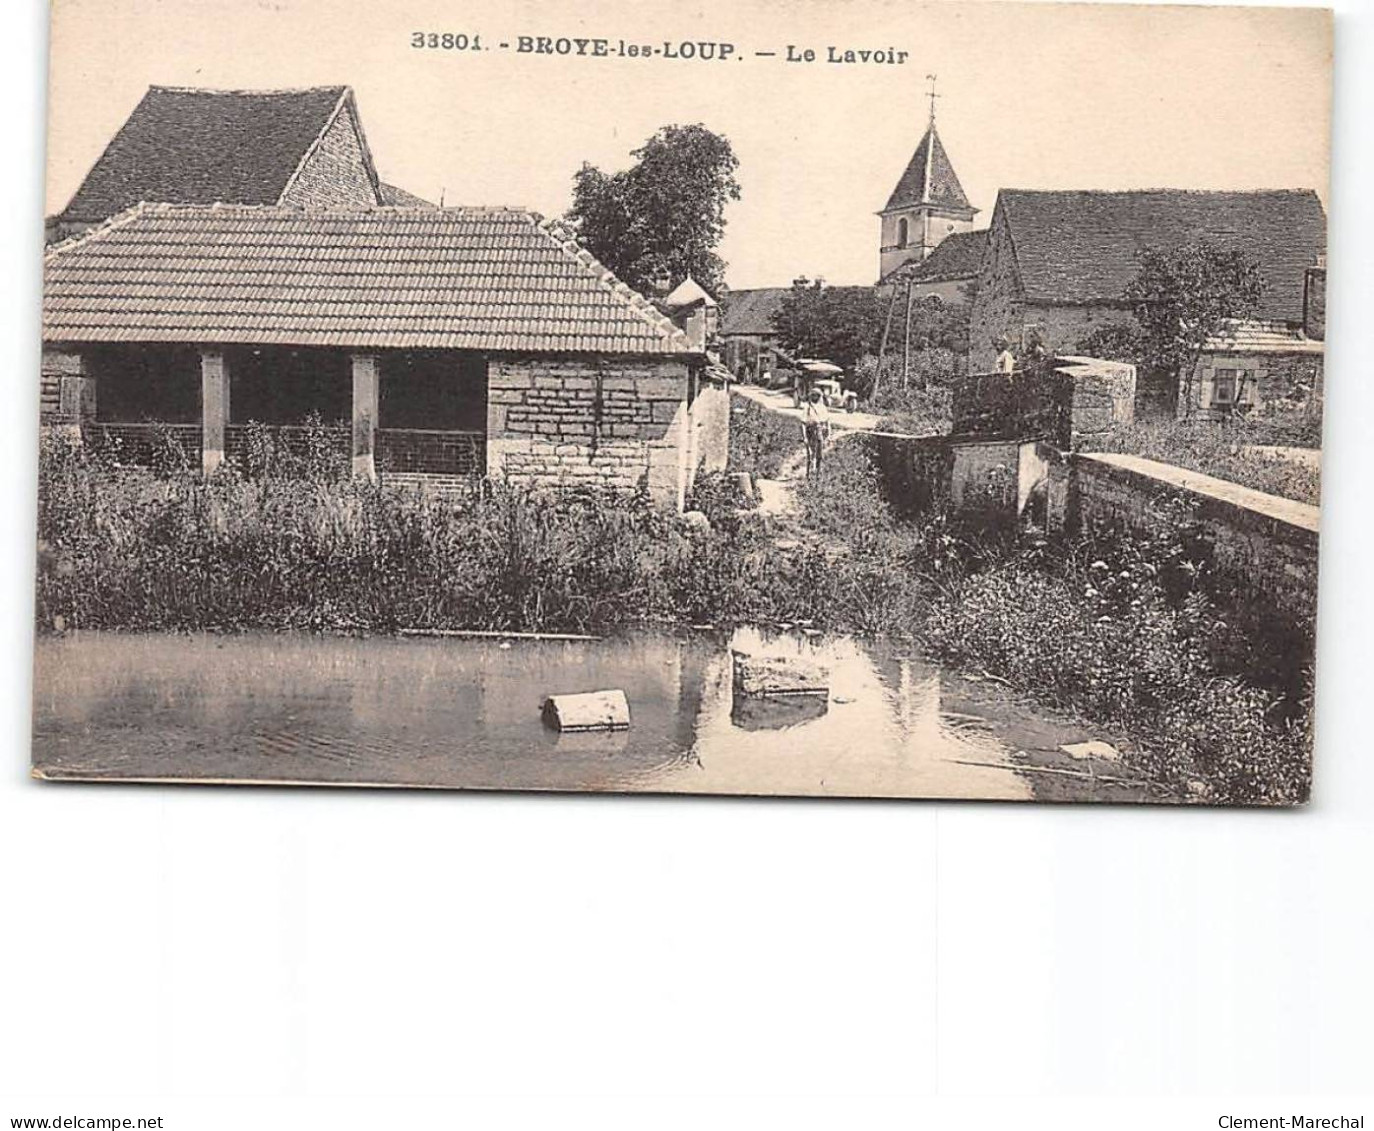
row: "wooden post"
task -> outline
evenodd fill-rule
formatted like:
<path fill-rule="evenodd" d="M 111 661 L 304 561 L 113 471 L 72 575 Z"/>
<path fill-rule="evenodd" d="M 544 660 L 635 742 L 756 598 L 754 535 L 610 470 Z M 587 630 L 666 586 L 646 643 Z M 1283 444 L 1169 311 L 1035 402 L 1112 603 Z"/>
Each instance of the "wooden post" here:
<path fill-rule="evenodd" d="M 914 281 L 909 279 L 907 285 L 904 338 L 902 386 L 904 390 L 908 387 L 910 368 L 911 322 L 913 299 L 913 289 Z"/>
<path fill-rule="evenodd" d="M 230 375 L 224 354 L 220 351 L 202 350 L 201 355 L 202 397 L 202 469 L 205 476 L 211 476 L 224 463 L 226 446 L 226 431 L 230 418 Z"/>
<path fill-rule="evenodd" d="M 375 355 L 352 355 L 352 475 L 375 482 L 377 477 L 374 454 L 379 400 L 379 358 Z"/>
<path fill-rule="evenodd" d="M 870 393 L 870 399 L 876 400 L 881 383 L 882 374 L 898 293 L 897 287 L 894 282 L 891 300 L 889 306 L 880 343 L 877 368 L 875 375 L 873 387 Z"/>

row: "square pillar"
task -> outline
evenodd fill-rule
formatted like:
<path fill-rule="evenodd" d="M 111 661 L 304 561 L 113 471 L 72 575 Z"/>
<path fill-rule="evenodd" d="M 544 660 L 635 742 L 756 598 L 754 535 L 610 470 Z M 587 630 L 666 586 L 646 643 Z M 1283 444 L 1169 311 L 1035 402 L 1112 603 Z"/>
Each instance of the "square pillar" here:
<path fill-rule="evenodd" d="M 201 354 L 202 400 L 202 467 L 204 476 L 212 475 L 225 461 L 226 431 L 230 415 L 230 378 L 226 360 L 222 352 L 205 350 Z"/>
<path fill-rule="evenodd" d="M 352 355 L 352 470 L 354 475 L 375 483 L 377 478 L 374 454 L 379 402 L 379 358 L 375 355 Z"/>

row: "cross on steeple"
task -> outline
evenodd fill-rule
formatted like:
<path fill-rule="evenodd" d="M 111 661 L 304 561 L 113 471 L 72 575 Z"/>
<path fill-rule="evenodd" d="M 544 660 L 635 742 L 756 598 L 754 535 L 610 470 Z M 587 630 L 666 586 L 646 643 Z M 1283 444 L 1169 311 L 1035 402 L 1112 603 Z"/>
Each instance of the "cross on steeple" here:
<path fill-rule="evenodd" d="M 928 74 L 926 77 L 930 84 L 930 88 L 927 95 L 930 102 L 930 120 L 933 125 L 936 115 L 936 99 L 943 96 L 936 93 L 936 84 L 938 76 L 934 74 Z"/>

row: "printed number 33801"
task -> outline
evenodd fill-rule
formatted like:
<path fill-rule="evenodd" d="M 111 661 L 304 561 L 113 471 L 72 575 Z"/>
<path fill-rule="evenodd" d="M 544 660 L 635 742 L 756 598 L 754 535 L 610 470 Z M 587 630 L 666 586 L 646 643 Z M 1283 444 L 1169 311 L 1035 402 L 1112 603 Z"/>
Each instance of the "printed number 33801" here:
<path fill-rule="evenodd" d="M 429 33 L 416 31 L 412 33 L 411 46 L 418 49 L 423 48 L 449 50 L 481 50 L 480 36 L 456 33 Z"/>

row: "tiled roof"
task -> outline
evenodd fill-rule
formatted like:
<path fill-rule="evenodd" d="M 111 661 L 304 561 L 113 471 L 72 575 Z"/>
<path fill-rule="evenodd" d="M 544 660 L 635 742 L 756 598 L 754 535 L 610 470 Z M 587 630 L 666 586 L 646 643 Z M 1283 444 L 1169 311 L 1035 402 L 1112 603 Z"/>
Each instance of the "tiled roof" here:
<path fill-rule="evenodd" d="M 1162 190 L 1121 192 L 1001 190 L 997 207 L 1006 217 L 1024 290 L 1029 301 L 1075 304 L 1118 302 L 1139 268 L 1139 253 L 1147 247 L 1164 248 L 1202 239 L 1224 249 L 1237 249 L 1257 263 L 1266 288 L 1257 316 L 1264 319 L 1299 322 L 1302 318 L 1305 269 L 1326 252 L 1325 213 L 1313 191 L 1213 192 Z"/>
<path fill-rule="evenodd" d="M 945 150 L 932 121 L 886 204 L 884 212 L 926 203 L 973 211 Z"/>
<path fill-rule="evenodd" d="M 380 181 L 379 186 L 382 198 L 382 203 L 389 206 L 414 207 L 425 207 L 434 208 L 438 206 L 402 188 Z"/>
<path fill-rule="evenodd" d="M 987 229 L 955 233 L 944 239 L 924 261 L 904 264 L 890 272 L 879 281 L 879 286 L 889 285 L 900 280 L 904 282 L 909 278 L 917 282 L 947 282 L 973 278 L 978 275 L 987 240 Z"/>
<path fill-rule="evenodd" d="M 1287 323 L 1266 322 L 1259 320 L 1234 320 L 1227 323 L 1222 332 L 1207 342 L 1206 349 L 1215 352 L 1324 354 L 1324 342 L 1309 338 L 1301 332 L 1291 329 Z"/>
<path fill-rule="evenodd" d="M 350 96 L 347 86 L 332 86 L 290 91 L 217 91 L 153 86 L 147 91 L 79 187 L 62 216 L 69 221 L 101 221 L 139 202 L 275 204 L 308 151 L 333 117 L 341 102 Z"/>
<path fill-rule="evenodd" d="M 647 300 L 622 283 L 578 245 L 567 227 L 520 209 L 393 209 L 314 211 L 269 207 L 142 205 L 77 238 L 50 247 L 45 257 L 44 340 L 74 342 L 113 341 L 307 345 L 365 348 L 446 348 L 504 351 L 690 354 L 687 338 Z"/>
<path fill-rule="evenodd" d="M 773 315 L 780 311 L 791 287 L 746 289 L 726 292 L 721 298 L 722 312 L 719 333 L 723 335 L 772 335 L 777 333 L 773 323 Z"/>

